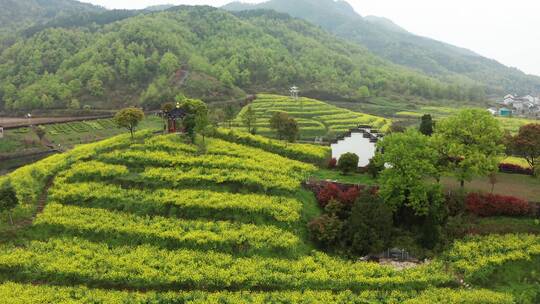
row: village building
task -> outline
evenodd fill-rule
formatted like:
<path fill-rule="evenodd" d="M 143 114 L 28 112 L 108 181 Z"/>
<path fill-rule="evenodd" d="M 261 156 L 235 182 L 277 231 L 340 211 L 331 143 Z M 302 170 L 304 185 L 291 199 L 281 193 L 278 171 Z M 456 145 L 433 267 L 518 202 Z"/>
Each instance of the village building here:
<path fill-rule="evenodd" d="M 533 97 L 531 94 L 519 97 L 511 94 L 507 94 L 502 100 L 503 101 L 498 102 L 496 107 L 492 107 L 487 109 L 492 115 L 499 116 L 504 116 L 506 117 L 514 115 L 525 117 L 536 118 L 540 117 L 540 97 Z"/>

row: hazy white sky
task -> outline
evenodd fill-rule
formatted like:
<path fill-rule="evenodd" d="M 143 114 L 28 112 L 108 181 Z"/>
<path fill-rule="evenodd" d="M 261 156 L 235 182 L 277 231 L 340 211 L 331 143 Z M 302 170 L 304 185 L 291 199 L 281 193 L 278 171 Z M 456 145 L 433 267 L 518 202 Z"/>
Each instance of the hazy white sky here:
<path fill-rule="evenodd" d="M 540 0 L 461 0 L 442 1 L 426 0 L 346 0 L 362 15 L 374 15 L 386 17 L 413 33 L 439 40 L 470 49 L 482 55 L 495 59 L 503 64 L 519 68 L 527 73 L 540 75 Z M 233 0 L 81 0 L 110 8 L 142 8 L 152 5 L 168 3 L 175 4 L 207 5 L 221 6 Z M 242 2 L 265 2 L 261 0 L 245 0 Z"/>

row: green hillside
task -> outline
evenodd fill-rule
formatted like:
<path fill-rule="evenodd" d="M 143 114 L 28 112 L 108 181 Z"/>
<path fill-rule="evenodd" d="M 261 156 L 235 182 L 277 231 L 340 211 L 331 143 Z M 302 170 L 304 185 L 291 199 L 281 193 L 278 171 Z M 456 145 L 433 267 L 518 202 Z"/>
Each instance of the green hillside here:
<path fill-rule="evenodd" d="M 304 19 L 321 26 L 333 33 L 350 41 L 358 43 L 366 47 L 375 54 L 394 63 L 410 67 L 436 77 L 444 81 L 459 80 L 473 85 L 478 84 L 484 88 L 488 94 L 500 96 L 512 91 L 523 95 L 540 92 L 540 77 L 528 75 L 514 68 L 507 67 L 494 60 L 483 57 L 471 51 L 431 39 L 412 34 L 404 30 L 389 20 L 379 17 L 369 16 L 365 18 L 359 15 L 346 1 L 322 0 L 270 0 L 259 4 L 231 3 L 223 8 L 235 11 L 259 9 L 271 9 Z"/>
<path fill-rule="evenodd" d="M 71 0 L 0 0 L 0 51 L 16 42 L 22 34 L 22 31 L 29 27 L 48 22 L 57 18 L 62 18 L 76 14 L 96 13 L 106 11 L 103 8 L 80 2 Z"/>
<path fill-rule="evenodd" d="M 200 97 L 208 101 L 242 97 L 247 92 L 267 91 L 284 93 L 290 85 L 295 84 L 303 88 L 303 93 L 309 96 L 342 100 L 363 100 L 369 96 L 388 95 L 396 96 L 398 103 L 400 98 L 425 99 L 453 98 L 457 100 L 476 99 L 475 94 L 469 94 L 475 87 L 459 81 L 442 82 L 405 68 L 394 65 L 372 54 L 362 47 L 344 41 L 306 22 L 273 12 L 254 12 L 235 15 L 222 10 L 208 7 L 183 7 L 152 13 L 144 12 L 131 16 L 131 12 L 114 11 L 95 15 L 96 22 L 92 22 L 92 17 L 57 19 L 48 26 L 33 28 L 27 38 L 22 38 L 0 54 L 0 108 L 8 111 L 37 109 L 76 108 L 87 105 L 97 108 L 114 108 L 130 105 L 140 105 L 146 108 L 156 108 L 180 93 L 193 97 Z"/>
<path fill-rule="evenodd" d="M 13 213 L 20 232 L 5 234 L 12 228 L 5 224 L 1 225 L 3 239 L 0 248 L 0 295 L 4 301 L 30 303 L 85 302 L 108 303 L 162 303 L 166 302 L 215 303 L 360 303 L 369 302 L 392 303 L 447 303 L 513 303 L 511 290 L 493 292 L 482 288 L 491 286 L 482 281 L 510 263 L 525 263 L 540 253 L 540 238 L 532 235 L 513 235 L 470 238 L 456 243 L 446 256 L 421 266 L 403 271 L 373 263 L 351 261 L 329 256 L 315 249 L 306 236 L 305 222 L 317 214 L 313 196 L 301 188 L 300 183 L 317 167 L 285 157 L 310 158 L 327 153 L 323 147 L 296 150 L 295 144 L 285 145 L 273 141 L 241 140 L 264 149 L 208 137 L 206 153 L 175 135 L 152 137 L 149 132 L 139 132 L 134 143 L 125 135 L 91 145 L 81 146 L 63 155 L 56 155 L 38 163 L 18 170 L 9 176 L 23 202 Z M 30 224 L 23 219 L 34 213 L 41 192 L 52 176 L 54 181 L 49 189 L 45 207 Z M 456 282 L 458 276 L 477 285 L 471 288 L 461 288 Z M 281 155 L 271 153 L 266 150 L 280 151 Z"/>
<path fill-rule="evenodd" d="M 300 130 L 300 139 L 312 139 L 316 137 L 320 137 L 331 138 L 355 128 L 359 125 L 370 125 L 384 132 L 388 130 L 392 122 L 387 119 L 367 114 L 354 112 L 325 103 L 317 100 L 306 98 L 300 98 L 297 102 L 286 96 L 262 94 L 258 94 L 256 100 L 250 105 L 256 114 L 257 120 L 255 127 L 258 134 L 275 137 L 275 131 L 270 129 L 270 119 L 274 112 L 285 112 L 297 120 Z M 247 131 L 246 126 L 241 119 L 248 107 L 247 105 L 239 114 L 233 122 L 232 126 L 236 129 Z"/>
<path fill-rule="evenodd" d="M 58 17 L 65 16 L 83 11 L 96 12 L 105 10 L 106 9 L 89 4 L 70 0 L 2 0 L 0 3 L 2 10 L 0 10 L 0 28 L 18 28 L 48 21 Z"/>

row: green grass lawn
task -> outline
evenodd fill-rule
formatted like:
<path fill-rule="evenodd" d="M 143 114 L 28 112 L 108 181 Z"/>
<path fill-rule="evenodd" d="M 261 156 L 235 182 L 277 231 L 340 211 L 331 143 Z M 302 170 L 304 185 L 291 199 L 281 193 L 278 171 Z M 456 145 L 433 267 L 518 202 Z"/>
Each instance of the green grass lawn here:
<path fill-rule="evenodd" d="M 316 179 L 323 180 L 329 180 L 336 181 L 342 183 L 354 184 L 369 185 L 375 185 L 377 181 L 370 176 L 366 174 L 352 173 L 348 175 L 342 175 L 342 173 L 336 170 L 324 169 L 320 169 L 314 173 L 311 177 Z"/>
<path fill-rule="evenodd" d="M 473 232 L 484 235 L 491 234 L 523 233 L 540 234 L 540 220 L 532 218 L 503 217 L 502 217 L 488 217 L 484 218 L 478 218 L 473 221 Z"/>
<path fill-rule="evenodd" d="M 497 183 L 495 184 L 494 191 L 495 194 L 508 195 L 517 197 L 531 201 L 540 202 L 540 178 L 534 178 L 530 176 L 515 174 L 497 173 Z M 487 177 L 479 177 L 474 179 L 470 182 L 466 182 L 465 187 L 466 191 L 474 191 L 491 192 L 491 185 Z M 452 177 L 444 177 L 441 181 L 444 186 L 449 189 L 458 189 L 460 186 L 458 181 Z"/>

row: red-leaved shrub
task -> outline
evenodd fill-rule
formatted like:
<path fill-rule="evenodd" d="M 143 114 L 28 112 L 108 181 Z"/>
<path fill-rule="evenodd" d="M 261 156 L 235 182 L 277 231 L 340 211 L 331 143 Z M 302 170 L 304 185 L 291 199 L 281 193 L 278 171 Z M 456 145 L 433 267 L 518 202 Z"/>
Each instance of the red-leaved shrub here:
<path fill-rule="evenodd" d="M 328 183 L 322 187 L 317 194 L 317 199 L 319 203 L 319 205 L 323 208 L 332 200 L 337 200 L 341 193 L 341 189 L 335 184 L 331 183 Z"/>
<path fill-rule="evenodd" d="M 504 173 L 519 174 L 529 175 L 533 175 L 533 171 L 532 168 L 527 168 L 514 164 L 506 163 L 503 163 L 499 164 L 499 171 Z"/>
<path fill-rule="evenodd" d="M 515 197 L 498 195 L 488 194 L 470 193 L 466 199 L 466 207 L 468 211 L 476 215 L 484 217 L 491 216 L 525 216 L 531 213 L 531 209 L 530 204 L 526 201 Z"/>
<path fill-rule="evenodd" d="M 321 187 L 318 191 L 316 196 L 320 206 L 324 209 L 331 200 L 336 200 L 343 204 L 351 206 L 355 202 L 358 197 L 360 193 L 360 188 L 356 186 L 351 186 L 347 187 L 343 186 L 341 187 L 334 183 L 328 182 Z"/>
<path fill-rule="evenodd" d="M 340 192 L 338 198 L 339 201 L 344 204 L 350 205 L 354 204 L 360 193 L 360 190 L 356 187 L 350 187 L 349 189 Z"/>
<path fill-rule="evenodd" d="M 335 169 L 337 165 L 337 160 L 336 158 L 332 158 L 328 161 L 328 165 L 327 165 L 329 169 Z"/>

